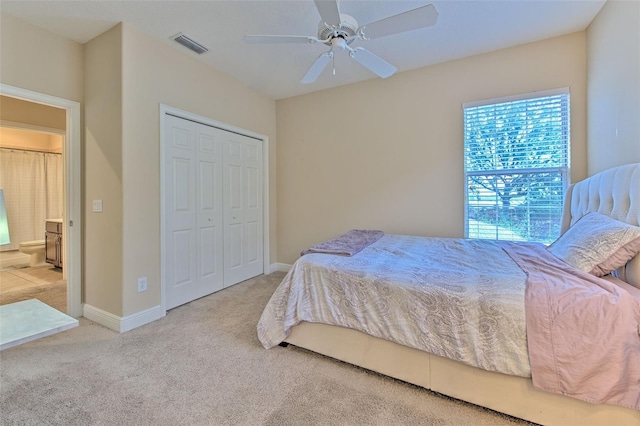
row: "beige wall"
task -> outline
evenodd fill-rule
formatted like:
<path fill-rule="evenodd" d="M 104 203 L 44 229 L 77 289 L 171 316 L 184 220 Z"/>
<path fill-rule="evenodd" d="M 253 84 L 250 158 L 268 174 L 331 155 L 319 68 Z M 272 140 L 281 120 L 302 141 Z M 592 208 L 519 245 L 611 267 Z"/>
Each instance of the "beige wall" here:
<path fill-rule="evenodd" d="M 0 147 L 5 148 L 11 148 L 22 149 L 45 152 L 62 153 L 62 142 L 63 136 L 55 134 L 47 133 L 4 127 L 0 127 Z"/>
<path fill-rule="evenodd" d="M 614 166 L 640 161 L 640 1 L 619 1 L 609 0 L 604 6 L 587 30 L 588 56 L 588 169 L 589 175 Z"/>
<path fill-rule="evenodd" d="M 83 94 L 83 66 L 82 45 L 55 35 L 16 18 L 5 14 L 0 14 L 0 81 L 5 84 L 78 102 L 82 102 Z"/>
<path fill-rule="evenodd" d="M 205 66 L 194 58 L 188 51 L 184 52 L 154 40 L 130 26 L 123 25 L 123 92 L 122 115 L 123 119 L 122 168 L 123 221 L 121 230 L 123 239 L 122 254 L 123 315 L 129 315 L 160 304 L 160 274 L 161 270 L 160 245 L 160 160 L 159 105 L 164 104 L 264 135 L 269 136 L 271 169 L 271 224 L 265 223 L 273 236 L 271 254 L 274 263 L 276 254 L 275 239 L 276 230 L 275 125 L 275 102 L 228 77 Z M 137 277 L 148 276 L 148 292 L 137 293 Z"/>
<path fill-rule="evenodd" d="M 53 129 L 64 132 L 66 129 L 66 110 L 64 109 L 53 107 L 6 96 L 0 95 L 0 120 Z"/>
<path fill-rule="evenodd" d="M 377 79 L 277 101 L 278 157 L 278 262 L 290 264 L 297 258 L 300 250 L 353 228 L 380 229 L 389 233 L 459 237 L 464 234 L 463 131 L 462 102 L 478 100 L 569 86 L 571 94 L 571 154 L 572 180 L 586 178 L 586 33 L 580 32 L 564 36 L 402 73 L 385 80 Z"/>
<path fill-rule="evenodd" d="M 122 26 L 117 26 L 86 43 L 84 50 L 85 89 L 84 112 L 84 209 L 85 213 L 84 230 L 84 303 L 118 316 L 123 316 L 123 287 L 122 283 L 123 269 L 123 182 L 122 89 Z M 92 210 L 92 200 L 103 200 L 103 212 L 95 214 Z"/>

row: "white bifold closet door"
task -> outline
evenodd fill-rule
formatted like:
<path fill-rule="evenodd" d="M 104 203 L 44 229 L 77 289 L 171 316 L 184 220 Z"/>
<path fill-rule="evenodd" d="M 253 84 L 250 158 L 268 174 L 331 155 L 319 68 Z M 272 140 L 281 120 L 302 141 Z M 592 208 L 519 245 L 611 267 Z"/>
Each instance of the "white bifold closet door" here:
<path fill-rule="evenodd" d="M 166 114 L 165 121 L 165 183 L 166 263 L 166 308 L 170 309 L 260 274 L 263 270 L 262 163 L 262 142 L 256 139 Z"/>

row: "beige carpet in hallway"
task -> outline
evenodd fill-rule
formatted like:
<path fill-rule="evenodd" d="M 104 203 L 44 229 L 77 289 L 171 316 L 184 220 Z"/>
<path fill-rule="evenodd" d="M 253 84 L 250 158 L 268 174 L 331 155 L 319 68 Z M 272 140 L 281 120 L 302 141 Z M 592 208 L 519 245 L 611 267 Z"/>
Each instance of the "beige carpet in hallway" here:
<path fill-rule="evenodd" d="M 263 308 L 284 274 L 276 273 L 250 280 L 170 311 L 165 318 L 123 334 L 116 333 L 83 318 L 80 327 L 34 342 L 0 352 L 0 424 L 5 425 L 274 425 L 512 425 L 525 423 L 464 403 L 294 347 L 263 349 L 256 337 L 256 324 Z"/>
<path fill-rule="evenodd" d="M 0 271 L 0 305 L 2 305 L 35 298 L 62 312 L 66 312 L 66 306 L 67 302 L 66 293 L 67 290 L 66 281 L 62 279 L 62 270 L 56 268 L 50 265 L 42 265 L 44 266 L 15 269 L 11 269 Z"/>

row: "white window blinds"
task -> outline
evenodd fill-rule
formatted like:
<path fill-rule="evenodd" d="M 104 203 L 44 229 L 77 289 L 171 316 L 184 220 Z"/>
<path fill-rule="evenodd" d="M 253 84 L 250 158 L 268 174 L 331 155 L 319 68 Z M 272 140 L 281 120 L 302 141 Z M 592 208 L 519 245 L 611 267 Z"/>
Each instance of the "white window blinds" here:
<path fill-rule="evenodd" d="M 564 195 L 569 179 L 569 89 L 563 89 L 464 105 L 465 199 L 465 235 L 470 238 L 551 242 L 559 235 Z"/>

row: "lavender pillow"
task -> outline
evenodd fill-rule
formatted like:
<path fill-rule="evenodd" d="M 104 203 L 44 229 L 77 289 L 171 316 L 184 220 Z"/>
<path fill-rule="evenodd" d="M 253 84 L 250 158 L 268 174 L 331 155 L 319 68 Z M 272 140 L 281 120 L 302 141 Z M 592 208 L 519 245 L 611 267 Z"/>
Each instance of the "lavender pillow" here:
<path fill-rule="evenodd" d="M 599 213 L 589 213 L 581 218 L 553 243 L 547 248 L 551 253 L 573 267 L 596 276 L 603 276 L 624 265 L 640 252 L 640 227 L 628 224 Z"/>

